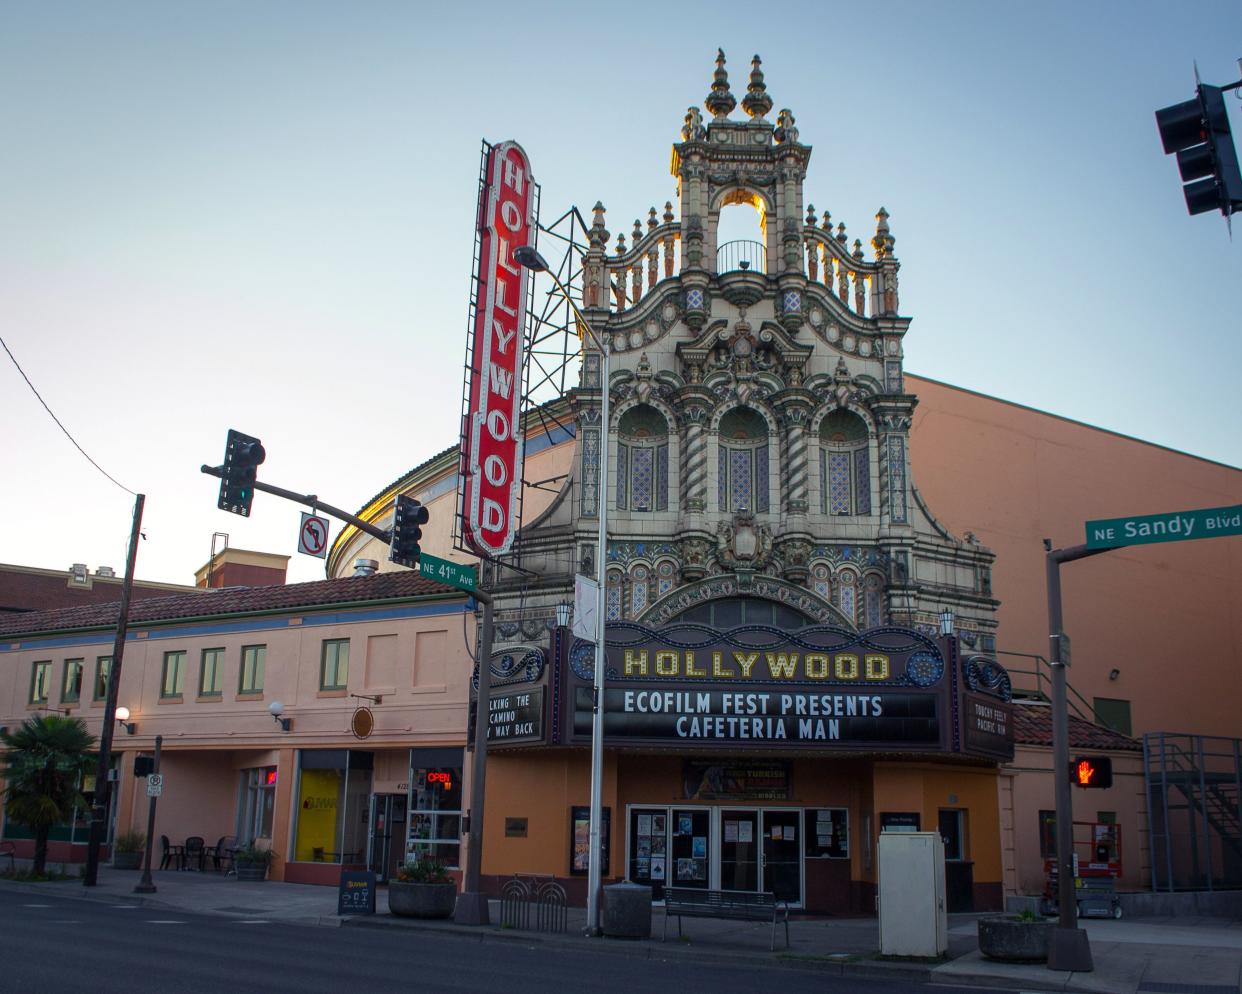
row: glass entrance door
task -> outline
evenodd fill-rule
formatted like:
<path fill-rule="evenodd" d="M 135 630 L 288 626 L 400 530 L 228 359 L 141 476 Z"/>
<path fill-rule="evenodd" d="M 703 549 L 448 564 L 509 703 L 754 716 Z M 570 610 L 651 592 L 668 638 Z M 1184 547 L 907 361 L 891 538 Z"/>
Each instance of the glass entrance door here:
<path fill-rule="evenodd" d="M 385 882 L 395 875 L 404 855 L 407 797 L 403 794 L 375 794 L 372 798 L 370 853 L 368 863 L 370 869 L 376 873 L 378 882 Z"/>
<path fill-rule="evenodd" d="M 738 810 L 722 809 L 720 814 L 721 822 L 720 851 L 720 889 L 755 892 L 759 890 L 759 847 L 758 812 L 754 810 Z"/>
<path fill-rule="evenodd" d="M 777 899 L 785 901 L 792 905 L 801 905 L 801 852 L 802 842 L 799 829 L 800 813 L 796 810 L 764 810 L 763 814 L 763 866 L 762 881 L 764 889 L 773 893 Z"/>

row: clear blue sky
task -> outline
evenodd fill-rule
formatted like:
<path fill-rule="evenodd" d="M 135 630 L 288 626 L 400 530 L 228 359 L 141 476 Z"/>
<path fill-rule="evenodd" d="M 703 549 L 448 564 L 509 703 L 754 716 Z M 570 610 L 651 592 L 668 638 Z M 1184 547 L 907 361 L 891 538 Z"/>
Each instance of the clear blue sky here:
<path fill-rule="evenodd" d="M 212 531 L 229 531 L 232 545 L 294 554 L 293 579 L 321 577 L 320 562 L 293 553 L 299 508 L 261 493 L 249 521 L 215 510 L 216 483 L 197 468 L 220 460 L 229 426 L 262 437 L 269 453 L 261 478 L 352 508 L 456 438 L 480 139 L 519 139 L 530 153 L 546 218 L 603 199 L 614 234 L 675 194 L 667 163 L 686 108 L 707 95 L 717 46 L 724 47 L 739 98 L 753 52 L 760 52 L 775 107 L 790 107 L 813 153 L 806 195 L 867 243 L 879 205 L 889 209 L 901 274 L 908 370 L 1234 465 L 1242 464 L 1236 385 L 1242 362 L 1242 230 L 1232 243 L 1220 215 L 1186 216 L 1174 161 L 1162 154 L 1152 112 L 1193 96 L 1193 60 L 1207 82 L 1234 82 L 1242 49 L 1242 7 L 1229 3 L 786 3 L 757 19 L 755 5 L 306 3 L 10 3 L 0 6 L 0 298 L 3 337 L 70 432 L 113 476 L 149 497 L 139 576 L 186 583 L 208 556 Z M 3 355 L 0 359 L 4 468 L 0 561 L 64 569 L 74 561 L 123 567 L 132 499 L 97 473 L 60 434 Z M 1234 134 L 1242 134 L 1242 112 L 1230 97 Z"/>

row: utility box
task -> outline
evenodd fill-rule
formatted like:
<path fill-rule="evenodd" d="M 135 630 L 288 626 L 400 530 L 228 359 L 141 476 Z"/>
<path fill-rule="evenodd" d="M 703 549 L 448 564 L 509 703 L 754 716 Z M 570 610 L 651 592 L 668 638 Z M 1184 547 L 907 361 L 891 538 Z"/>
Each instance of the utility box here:
<path fill-rule="evenodd" d="M 947 924 L 944 844 L 938 832 L 882 832 L 878 844 L 880 950 L 883 955 L 935 958 L 947 953 Z"/>

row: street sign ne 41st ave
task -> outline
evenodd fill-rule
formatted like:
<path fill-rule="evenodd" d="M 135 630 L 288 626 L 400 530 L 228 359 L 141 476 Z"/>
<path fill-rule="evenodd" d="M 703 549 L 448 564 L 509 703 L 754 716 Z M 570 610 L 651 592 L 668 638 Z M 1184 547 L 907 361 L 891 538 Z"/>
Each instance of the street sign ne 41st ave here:
<path fill-rule="evenodd" d="M 1173 512 L 1160 514 L 1091 521 L 1086 522 L 1086 546 L 1092 549 L 1106 549 L 1142 544 L 1242 535 L 1242 504 L 1233 506 Z"/>
<path fill-rule="evenodd" d="M 469 592 L 475 592 L 477 585 L 477 574 L 474 567 L 439 558 L 423 552 L 419 560 L 418 567 L 420 575 Z"/>

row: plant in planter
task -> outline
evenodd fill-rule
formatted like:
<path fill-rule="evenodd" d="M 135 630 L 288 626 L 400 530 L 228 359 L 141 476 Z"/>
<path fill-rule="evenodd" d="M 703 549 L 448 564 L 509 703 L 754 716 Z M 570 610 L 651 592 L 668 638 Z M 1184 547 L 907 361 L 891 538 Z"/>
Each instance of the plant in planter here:
<path fill-rule="evenodd" d="M 274 859 L 275 855 L 270 849 L 260 849 L 252 843 L 246 847 L 237 851 L 234 857 L 234 867 L 236 875 L 238 881 L 251 882 L 263 881 L 266 877 L 269 867 Z"/>
<path fill-rule="evenodd" d="M 984 916 L 978 920 L 978 941 L 981 954 L 992 959 L 1013 962 L 1046 962 L 1048 954 L 1048 948 L 1054 924 L 1028 909 L 1017 915 Z"/>
<path fill-rule="evenodd" d="M 388 900 L 390 912 L 395 915 L 423 918 L 448 918 L 453 914 L 457 893 L 457 885 L 448 873 L 444 863 L 435 859 L 426 858 L 408 860 L 398 871 L 396 878 L 388 882 Z"/>
<path fill-rule="evenodd" d="M 113 853 L 112 864 L 115 869 L 136 869 L 140 867 L 145 850 L 146 837 L 142 832 L 130 831 L 116 835 L 113 845 Z"/>

